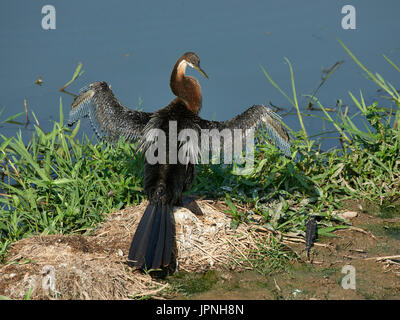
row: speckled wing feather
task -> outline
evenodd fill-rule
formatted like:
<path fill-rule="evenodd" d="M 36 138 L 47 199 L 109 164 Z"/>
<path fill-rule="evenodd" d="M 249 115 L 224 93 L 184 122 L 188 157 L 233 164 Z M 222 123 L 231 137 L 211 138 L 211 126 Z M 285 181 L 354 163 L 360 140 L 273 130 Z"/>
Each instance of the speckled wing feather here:
<path fill-rule="evenodd" d="M 209 121 L 200 118 L 198 123 L 201 128 L 206 129 L 217 129 L 220 131 L 224 129 L 242 129 L 243 138 L 245 138 L 246 130 L 250 129 L 261 130 L 258 132 L 267 132 L 269 140 L 273 142 L 286 156 L 290 157 L 291 153 L 290 148 L 290 138 L 289 134 L 284 126 L 281 122 L 281 117 L 265 106 L 261 105 L 254 105 L 241 114 L 230 120 L 220 122 L 216 121 Z"/>
<path fill-rule="evenodd" d="M 115 141 L 122 137 L 130 141 L 134 141 L 140 138 L 142 131 L 150 119 L 152 113 L 142 112 L 128 109 L 119 102 L 106 82 L 95 82 L 81 89 L 80 94 L 73 100 L 69 117 L 68 125 L 71 126 L 81 118 L 88 117 L 92 127 L 99 139 L 106 138 L 111 141 Z"/>

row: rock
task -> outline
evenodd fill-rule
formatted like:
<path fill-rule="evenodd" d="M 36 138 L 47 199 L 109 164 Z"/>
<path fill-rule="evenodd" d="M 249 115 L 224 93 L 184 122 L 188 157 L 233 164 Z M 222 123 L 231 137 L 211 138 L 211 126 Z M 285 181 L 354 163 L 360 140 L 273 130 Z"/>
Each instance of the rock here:
<path fill-rule="evenodd" d="M 354 218 L 359 214 L 355 211 L 346 211 L 338 212 L 334 211 L 333 214 L 334 215 L 339 217 L 343 219 L 350 219 Z"/>

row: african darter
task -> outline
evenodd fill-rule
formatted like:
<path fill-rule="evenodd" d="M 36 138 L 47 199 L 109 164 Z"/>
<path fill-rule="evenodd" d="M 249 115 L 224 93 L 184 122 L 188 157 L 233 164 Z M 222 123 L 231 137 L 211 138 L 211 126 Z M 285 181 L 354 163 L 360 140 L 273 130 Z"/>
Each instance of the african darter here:
<path fill-rule="evenodd" d="M 168 135 L 170 122 L 175 121 L 177 132 L 186 129 L 192 129 L 200 133 L 201 129 L 208 129 L 227 130 L 242 129 L 244 136 L 248 129 L 263 127 L 267 130 L 271 139 L 286 155 L 290 155 L 290 138 L 279 118 L 272 110 L 262 105 L 254 105 L 241 114 L 230 120 L 219 122 L 202 119 L 198 114 L 202 105 L 202 95 L 199 83 L 195 78 L 184 74 L 188 66 L 194 68 L 208 78 L 206 74 L 200 67 L 200 59 L 194 52 L 187 52 L 178 59 L 173 69 L 170 80 L 170 87 L 176 98 L 165 107 L 154 113 L 129 110 L 119 102 L 106 82 L 95 82 L 82 89 L 77 97 L 73 101 L 68 124 L 72 126 L 79 118 L 88 117 L 92 127 L 99 138 L 107 138 L 113 142 L 122 137 L 128 141 L 139 141 L 138 149 L 146 153 L 150 146 L 152 129 L 159 129 L 166 133 L 167 150 L 172 147 L 179 148 L 179 142 L 175 140 L 171 146 Z M 131 266 L 143 269 L 156 269 L 167 266 L 171 263 L 175 230 L 173 211 L 173 207 L 186 205 L 196 213 L 200 213 L 193 204 L 183 198 L 182 193 L 189 189 L 193 182 L 195 174 L 195 164 L 190 162 L 185 164 L 169 162 L 169 152 L 166 156 L 166 163 L 149 163 L 146 158 L 144 173 L 144 189 L 147 195 L 149 203 L 138 226 L 130 247 L 128 258 Z"/>

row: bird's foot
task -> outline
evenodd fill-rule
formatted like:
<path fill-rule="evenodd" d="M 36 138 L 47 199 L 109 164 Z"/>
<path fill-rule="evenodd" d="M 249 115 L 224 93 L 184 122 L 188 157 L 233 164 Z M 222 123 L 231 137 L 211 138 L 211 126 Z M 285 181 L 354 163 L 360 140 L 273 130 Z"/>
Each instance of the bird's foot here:
<path fill-rule="evenodd" d="M 203 215 L 203 213 L 201 209 L 194 199 L 189 197 L 183 197 L 182 200 L 182 206 L 184 207 L 196 215 Z"/>

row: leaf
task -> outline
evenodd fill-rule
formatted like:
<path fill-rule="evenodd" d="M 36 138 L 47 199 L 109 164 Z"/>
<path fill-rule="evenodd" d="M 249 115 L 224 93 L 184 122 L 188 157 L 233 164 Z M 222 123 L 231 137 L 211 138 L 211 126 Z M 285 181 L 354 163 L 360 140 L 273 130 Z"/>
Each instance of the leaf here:
<path fill-rule="evenodd" d="M 43 169 L 41 168 L 37 162 L 33 160 L 32 155 L 29 153 L 21 140 L 20 140 L 10 145 L 21 157 L 22 157 L 33 167 L 42 180 L 49 182 L 50 180 Z"/>
<path fill-rule="evenodd" d="M 22 113 L 19 113 L 10 117 L 5 120 L 0 122 L 0 125 L 4 123 L 7 123 L 20 125 L 24 124 L 13 120 L 15 119 L 24 113 L 25 112 L 20 112 Z"/>
<path fill-rule="evenodd" d="M 77 181 L 74 179 L 61 178 L 56 180 L 55 180 L 51 183 L 54 185 L 61 185 Z"/>
<path fill-rule="evenodd" d="M 334 234 L 331 233 L 333 232 L 340 229 L 346 229 L 349 227 L 347 226 L 330 226 L 332 227 L 318 228 L 318 235 L 322 235 L 328 237 L 338 237 Z"/>
<path fill-rule="evenodd" d="M 234 219 L 231 219 L 230 225 L 231 229 L 235 231 L 237 228 L 239 224 L 239 221 Z"/>
<path fill-rule="evenodd" d="M 0 151 L 4 151 L 9 144 L 13 138 L 14 137 L 10 137 L 10 138 L 4 140 L 1 145 L 0 147 Z"/>
<path fill-rule="evenodd" d="M 83 70 L 80 74 L 80 71 L 82 67 L 82 63 L 80 61 L 75 71 L 71 80 L 71 82 L 76 80 L 77 78 L 83 74 Z"/>
<path fill-rule="evenodd" d="M 81 71 L 82 65 L 82 64 L 80 61 L 73 75 L 72 79 L 65 84 L 59 91 L 64 91 L 65 87 L 66 88 L 73 82 L 78 78 L 85 72 L 83 71 Z"/>
<path fill-rule="evenodd" d="M 228 195 L 227 196 L 225 200 L 226 203 L 233 213 L 236 213 L 237 212 L 237 208 L 236 207 L 233 203 Z"/>
<path fill-rule="evenodd" d="M 24 300 L 31 300 L 31 296 L 33 289 L 34 288 L 30 287 L 29 288 L 24 298 Z"/>

